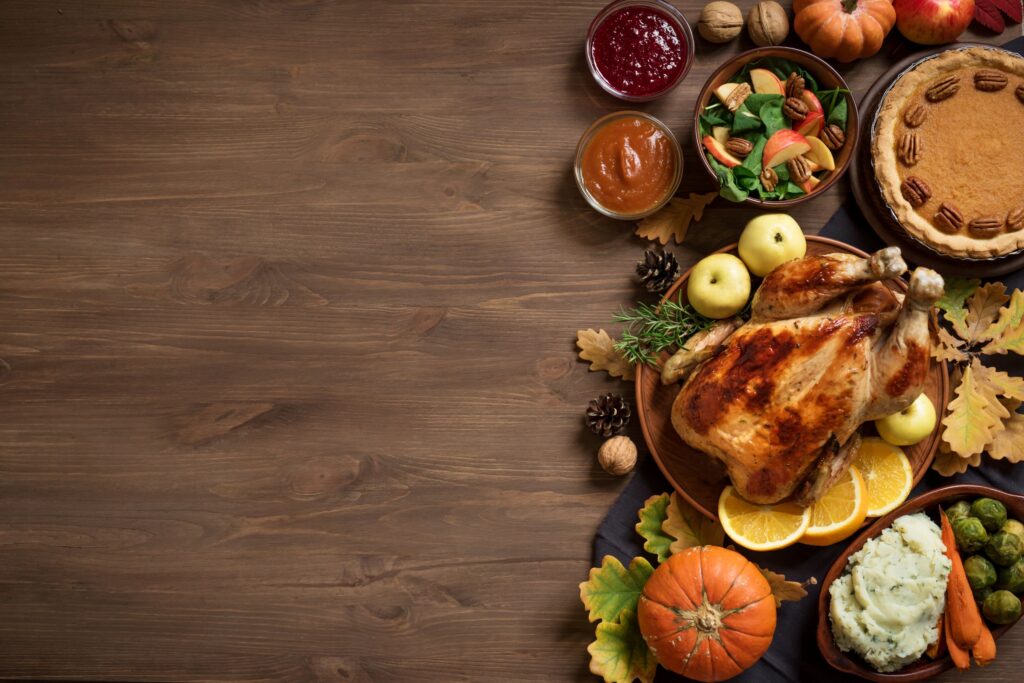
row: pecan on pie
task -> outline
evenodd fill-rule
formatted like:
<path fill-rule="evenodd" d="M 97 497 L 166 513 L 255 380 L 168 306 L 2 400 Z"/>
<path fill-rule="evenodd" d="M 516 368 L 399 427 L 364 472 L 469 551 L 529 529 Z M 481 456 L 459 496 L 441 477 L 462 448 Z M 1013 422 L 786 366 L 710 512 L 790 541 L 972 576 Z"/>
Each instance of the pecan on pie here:
<path fill-rule="evenodd" d="M 1024 58 L 1000 49 L 973 47 L 946 51 L 924 60 L 902 73 L 883 97 L 874 123 L 871 152 L 875 175 L 885 201 L 908 234 L 938 252 L 958 258 L 984 259 L 1001 256 L 1024 248 Z"/>

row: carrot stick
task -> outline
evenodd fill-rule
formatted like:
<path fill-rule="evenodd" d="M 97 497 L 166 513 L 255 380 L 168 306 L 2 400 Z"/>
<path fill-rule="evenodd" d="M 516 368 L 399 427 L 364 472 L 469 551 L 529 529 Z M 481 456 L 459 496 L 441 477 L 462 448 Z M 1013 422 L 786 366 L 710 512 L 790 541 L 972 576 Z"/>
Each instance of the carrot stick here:
<path fill-rule="evenodd" d="M 952 566 L 948 578 L 946 597 L 946 611 L 948 616 L 947 631 L 962 651 L 970 651 L 980 639 L 983 626 L 982 618 L 975 601 L 959 554 L 956 548 L 955 538 L 950 524 L 944 512 L 940 509 L 943 542 L 946 547 L 946 555 L 951 560 Z"/>
<path fill-rule="evenodd" d="M 945 644 L 945 631 L 944 627 L 945 619 L 945 612 L 939 615 L 936 625 L 938 635 L 936 641 L 930 644 L 926 650 L 926 655 L 933 660 L 938 658 L 945 654 L 946 649 Z"/>
<path fill-rule="evenodd" d="M 950 657 L 956 667 L 961 671 L 966 670 L 970 667 L 970 655 L 956 643 L 954 638 L 951 637 L 950 618 L 948 610 L 945 614 L 945 623 L 946 643 L 949 651 Z"/>
<path fill-rule="evenodd" d="M 978 642 L 972 650 L 975 662 L 980 666 L 985 666 L 993 661 L 996 656 L 996 644 L 991 632 L 983 623 L 981 636 Z"/>

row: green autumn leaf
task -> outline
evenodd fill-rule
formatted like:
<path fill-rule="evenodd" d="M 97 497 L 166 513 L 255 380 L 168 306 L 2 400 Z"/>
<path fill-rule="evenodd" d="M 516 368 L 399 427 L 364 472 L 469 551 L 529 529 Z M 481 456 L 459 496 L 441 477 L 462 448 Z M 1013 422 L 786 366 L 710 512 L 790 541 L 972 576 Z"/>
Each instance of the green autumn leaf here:
<path fill-rule="evenodd" d="M 674 538 L 663 532 L 662 525 L 666 518 L 670 499 L 667 493 L 650 497 L 646 500 L 644 506 L 639 512 L 639 522 L 635 525 L 636 532 L 645 539 L 644 549 L 657 557 L 659 562 L 663 562 L 671 555 L 670 546 Z"/>
<path fill-rule="evenodd" d="M 983 338 L 992 340 L 981 349 L 982 353 L 993 354 L 1006 354 L 1009 350 L 1019 355 L 1024 355 L 1024 309 L 1024 294 L 1019 290 L 1014 290 L 1008 304 L 1000 309 L 997 319 L 983 332 Z"/>
<path fill-rule="evenodd" d="M 980 280 L 955 277 L 946 278 L 944 295 L 935 305 L 944 312 L 944 317 L 950 322 L 961 337 L 965 337 L 967 332 L 966 320 L 968 313 L 965 307 L 965 302 L 974 292 L 980 284 Z"/>
<path fill-rule="evenodd" d="M 666 519 L 662 526 L 662 530 L 675 539 L 670 546 L 670 553 L 676 553 L 691 547 L 706 545 L 716 545 L 721 546 L 724 540 L 724 530 L 718 522 L 713 522 L 694 509 L 690 504 L 674 492 L 671 496 L 671 501 L 668 507 Z"/>
<path fill-rule="evenodd" d="M 580 598 L 589 613 L 588 617 L 591 622 L 601 619 L 607 622 L 616 622 L 624 610 L 636 610 L 636 606 L 643 587 L 654 570 L 651 564 L 644 557 L 635 557 L 626 569 L 616 557 L 608 555 L 603 558 L 600 568 L 591 568 L 588 581 L 580 583 Z"/>
<path fill-rule="evenodd" d="M 602 677 L 605 683 L 632 683 L 635 679 L 645 683 L 652 683 L 655 674 L 657 663 L 653 653 L 647 645 L 640 632 L 635 612 L 627 610 L 622 613 L 620 623 L 606 621 L 598 624 L 596 628 L 596 640 L 586 648 L 591 657 L 590 671 L 594 674 Z"/>

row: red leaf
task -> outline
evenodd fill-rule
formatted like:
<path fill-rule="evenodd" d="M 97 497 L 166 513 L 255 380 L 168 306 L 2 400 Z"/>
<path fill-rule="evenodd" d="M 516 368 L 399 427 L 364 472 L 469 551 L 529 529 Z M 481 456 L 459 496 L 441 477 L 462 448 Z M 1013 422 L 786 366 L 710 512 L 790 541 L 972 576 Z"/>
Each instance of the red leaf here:
<path fill-rule="evenodd" d="M 1020 0 L 992 0 L 993 4 L 1007 17 L 1015 23 L 1022 23 L 1022 4 Z"/>
<path fill-rule="evenodd" d="M 997 33 L 1002 33 L 1005 29 L 1005 23 L 1001 14 L 992 0 L 975 0 L 975 6 L 974 19 L 983 26 Z"/>

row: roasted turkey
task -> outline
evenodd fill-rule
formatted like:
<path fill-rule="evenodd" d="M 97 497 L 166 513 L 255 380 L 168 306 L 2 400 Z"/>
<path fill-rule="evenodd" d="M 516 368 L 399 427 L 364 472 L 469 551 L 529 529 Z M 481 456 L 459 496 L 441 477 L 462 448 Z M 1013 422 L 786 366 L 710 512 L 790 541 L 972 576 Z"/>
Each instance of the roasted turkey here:
<path fill-rule="evenodd" d="M 920 267 L 913 272 L 906 297 L 895 295 L 880 281 L 902 275 L 907 269 L 898 248 L 886 248 L 866 258 L 843 254 L 811 256 L 781 265 L 766 276 L 752 300 L 750 321 L 726 320 L 692 338 L 663 367 L 662 382 L 670 383 L 686 378 L 672 408 L 672 425 L 688 445 L 722 461 L 737 492 L 752 503 L 769 504 L 792 498 L 805 506 L 815 500 L 845 472 L 859 442 L 859 425 L 905 409 L 922 392 L 930 364 L 929 312 L 933 303 L 943 295 L 944 280 L 932 270 Z"/>

